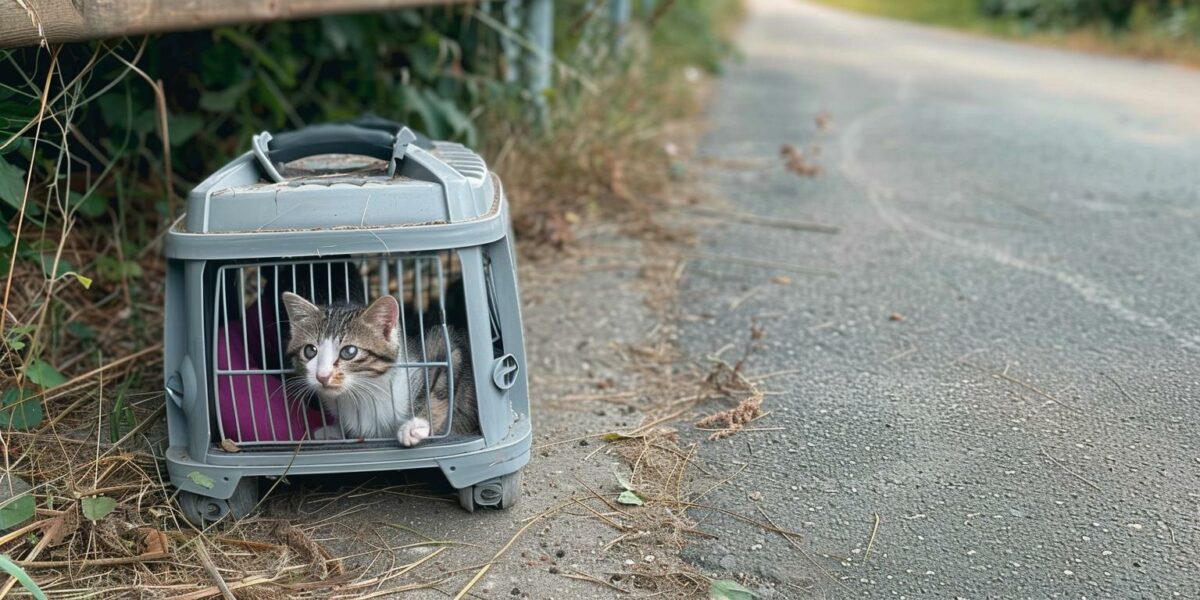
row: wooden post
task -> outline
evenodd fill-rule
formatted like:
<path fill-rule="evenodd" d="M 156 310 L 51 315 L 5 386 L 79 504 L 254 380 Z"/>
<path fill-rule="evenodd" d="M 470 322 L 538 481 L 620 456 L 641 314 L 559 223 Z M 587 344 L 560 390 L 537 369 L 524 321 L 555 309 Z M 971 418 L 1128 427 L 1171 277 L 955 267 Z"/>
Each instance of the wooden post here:
<path fill-rule="evenodd" d="M 204 29 L 226 24 L 298 19 L 340 13 L 364 12 L 434 4 L 462 3 L 469 0 L 141 0 L 6 0 L 0 2 L 0 47 L 73 42 L 168 31 Z"/>

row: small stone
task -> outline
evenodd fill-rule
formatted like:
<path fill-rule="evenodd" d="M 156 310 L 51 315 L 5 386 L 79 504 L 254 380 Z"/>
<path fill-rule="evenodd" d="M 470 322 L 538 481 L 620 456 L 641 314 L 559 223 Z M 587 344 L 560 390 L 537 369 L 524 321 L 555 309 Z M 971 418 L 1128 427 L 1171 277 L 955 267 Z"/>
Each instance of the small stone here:
<path fill-rule="evenodd" d="M 654 562 L 657 558 L 653 555 L 647 555 L 643 558 L 645 562 L 650 563 Z"/>
<path fill-rule="evenodd" d="M 759 491 L 753 491 L 749 493 L 749 499 L 753 501 L 758 502 L 762 500 L 763 494 Z"/>
<path fill-rule="evenodd" d="M 723 569 L 727 571 L 731 571 L 735 568 L 736 564 L 736 559 L 732 554 L 727 554 L 721 558 L 719 562 L 719 566 Z"/>
<path fill-rule="evenodd" d="M 565 557 L 567 551 L 560 549 L 556 551 L 555 555 L 557 558 L 561 558 Z"/>
<path fill-rule="evenodd" d="M 549 569 L 549 573 L 552 574 L 559 574 L 560 570 L 556 567 L 550 567 Z"/>

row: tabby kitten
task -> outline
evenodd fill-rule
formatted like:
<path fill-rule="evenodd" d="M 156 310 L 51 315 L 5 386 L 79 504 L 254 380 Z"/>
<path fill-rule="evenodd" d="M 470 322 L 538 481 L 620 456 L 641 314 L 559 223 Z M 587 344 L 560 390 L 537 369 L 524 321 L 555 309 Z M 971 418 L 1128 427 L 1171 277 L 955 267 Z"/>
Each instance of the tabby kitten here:
<path fill-rule="evenodd" d="M 452 404 L 454 409 L 452 428 L 454 433 L 477 433 L 479 425 L 467 340 L 456 328 L 450 328 L 449 361 L 453 368 L 455 397 L 452 402 L 445 368 L 404 368 L 396 365 L 403 362 L 423 362 L 420 338 L 400 339 L 399 306 L 394 296 L 382 296 L 366 307 L 344 303 L 320 307 L 291 292 L 281 295 L 291 324 L 287 352 L 306 391 L 314 392 L 326 412 L 339 422 L 313 431 L 312 439 L 342 439 L 343 430 L 347 439 L 395 436 L 402 446 L 410 447 L 445 431 Z M 425 362 L 446 362 L 447 345 L 439 326 L 425 332 Z"/>

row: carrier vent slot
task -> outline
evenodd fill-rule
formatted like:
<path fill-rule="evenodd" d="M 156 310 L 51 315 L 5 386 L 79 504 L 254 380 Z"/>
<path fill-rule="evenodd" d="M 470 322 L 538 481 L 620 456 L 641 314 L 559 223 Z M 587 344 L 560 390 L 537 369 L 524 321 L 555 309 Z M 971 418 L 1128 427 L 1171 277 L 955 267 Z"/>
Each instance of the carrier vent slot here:
<path fill-rule="evenodd" d="M 493 351 L 493 358 L 499 358 L 505 354 L 504 350 L 502 333 L 497 305 L 497 296 L 493 274 L 492 264 L 489 253 L 484 252 L 484 273 L 490 325 L 490 332 Z"/>
<path fill-rule="evenodd" d="M 437 157 L 466 177 L 477 180 L 483 180 L 488 172 L 486 164 L 478 154 L 457 143 L 439 142 L 436 148 Z"/>

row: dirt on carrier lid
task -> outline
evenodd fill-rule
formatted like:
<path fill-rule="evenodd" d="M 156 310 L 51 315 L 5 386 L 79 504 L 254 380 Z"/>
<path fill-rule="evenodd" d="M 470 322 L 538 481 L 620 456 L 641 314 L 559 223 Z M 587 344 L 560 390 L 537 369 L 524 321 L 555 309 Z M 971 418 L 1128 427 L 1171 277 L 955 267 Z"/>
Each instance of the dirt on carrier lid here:
<path fill-rule="evenodd" d="M 367 177 L 387 177 L 388 162 L 371 157 L 353 154 L 323 154 L 302 158 L 280 165 L 280 174 L 289 179 L 306 179 L 351 178 L 358 180 Z"/>

